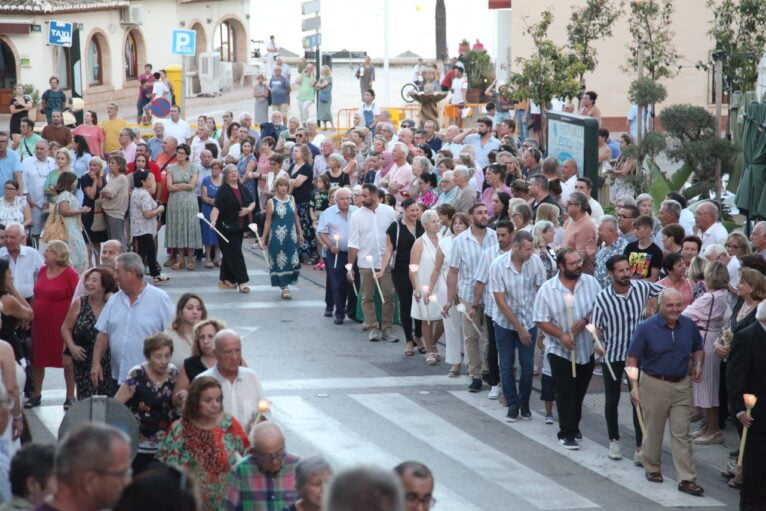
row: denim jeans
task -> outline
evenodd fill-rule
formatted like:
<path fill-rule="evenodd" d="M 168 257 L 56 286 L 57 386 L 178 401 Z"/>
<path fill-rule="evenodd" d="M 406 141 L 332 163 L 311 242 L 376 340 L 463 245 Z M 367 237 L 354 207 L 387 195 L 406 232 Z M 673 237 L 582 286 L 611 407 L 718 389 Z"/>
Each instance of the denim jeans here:
<path fill-rule="evenodd" d="M 329 254 L 325 259 L 325 270 L 329 280 L 335 311 L 335 318 L 342 318 L 346 315 L 355 316 L 356 308 L 356 296 L 353 291 L 353 286 L 347 281 L 345 265 L 347 264 L 347 252 L 338 252 L 337 267 L 335 264 L 335 255 Z"/>
<path fill-rule="evenodd" d="M 536 327 L 529 330 L 531 337 L 529 345 L 522 344 L 517 331 L 506 329 L 496 323 L 494 324 L 495 340 L 499 359 L 500 375 L 503 393 L 508 406 L 529 403 L 532 386 L 534 359 L 534 351 L 536 335 Z M 516 348 L 519 352 L 519 361 L 521 368 L 518 391 L 513 372 Z"/>

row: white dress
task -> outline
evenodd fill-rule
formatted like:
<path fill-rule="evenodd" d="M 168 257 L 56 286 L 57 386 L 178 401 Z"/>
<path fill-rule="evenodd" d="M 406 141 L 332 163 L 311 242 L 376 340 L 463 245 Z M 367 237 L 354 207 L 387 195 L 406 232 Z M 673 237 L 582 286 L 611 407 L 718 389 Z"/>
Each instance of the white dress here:
<path fill-rule="evenodd" d="M 445 353 L 445 362 L 452 365 L 461 363 L 462 359 L 463 339 L 463 319 L 454 306 L 449 309 L 449 315 L 443 320 L 445 341 L 446 348 Z M 440 304 L 445 304 L 447 301 L 447 286 L 446 281 L 450 266 L 450 259 L 454 238 L 450 233 L 439 240 L 439 248 L 442 252 L 444 257 L 436 295 Z"/>
<path fill-rule="evenodd" d="M 10 463 L 13 456 L 20 447 L 20 439 L 12 440 L 12 415 L 9 411 L 8 423 L 5 429 L 0 435 L 0 501 L 8 501 L 12 499 L 9 477 L 9 473 Z M 22 393 L 25 385 L 26 378 L 24 370 L 18 362 L 16 362 L 16 377 L 17 383 L 20 393 Z M 2 381 L 2 371 L 0 368 L 0 381 Z"/>
<path fill-rule="evenodd" d="M 431 276 L 434 268 L 436 256 L 436 248 L 425 233 L 420 238 L 423 242 L 423 248 L 421 255 L 419 269 L 417 276 L 418 289 L 422 292 L 423 287 L 429 285 Z M 429 320 L 433 321 L 442 319 L 439 303 L 445 303 L 438 299 L 442 283 L 440 277 L 436 282 L 433 294 L 437 297 L 437 301 L 429 301 L 428 306 L 422 300 L 418 303 L 413 295 L 411 310 L 411 317 L 420 320 Z"/>

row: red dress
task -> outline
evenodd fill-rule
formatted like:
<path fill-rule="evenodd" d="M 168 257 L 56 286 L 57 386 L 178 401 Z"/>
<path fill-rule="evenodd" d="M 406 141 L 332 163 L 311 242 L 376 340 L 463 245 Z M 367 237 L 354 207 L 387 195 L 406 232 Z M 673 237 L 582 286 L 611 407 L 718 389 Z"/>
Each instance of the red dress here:
<path fill-rule="evenodd" d="M 39 276 L 34 288 L 34 297 L 32 305 L 34 316 L 32 323 L 32 366 L 40 368 L 50 367 L 59 368 L 63 367 L 62 356 L 64 343 L 60 330 L 69 309 L 78 281 L 78 274 L 73 268 L 68 267 L 52 280 L 47 277 L 47 266 L 43 266 L 39 272 Z"/>

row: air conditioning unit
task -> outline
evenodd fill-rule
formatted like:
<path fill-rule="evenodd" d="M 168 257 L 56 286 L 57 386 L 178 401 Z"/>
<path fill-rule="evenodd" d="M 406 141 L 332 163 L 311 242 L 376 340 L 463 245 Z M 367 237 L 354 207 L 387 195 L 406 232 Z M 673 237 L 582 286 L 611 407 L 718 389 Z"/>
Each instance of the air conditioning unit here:
<path fill-rule="evenodd" d="M 143 19 L 143 7 L 140 5 L 130 5 L 122 9 L 121 14 L 121 18 L 120 23 L 123 25 L 142 25 Z"/>
<path fill-rule="evenodd" d="M 208 52 L 199 54 L 199 70 L 200 92 L 204 95 L 215 95 L 220 94 L 221 88 L 221 76 L 223 73 L 221 62 L 220 53 L 216 52 Z"/>

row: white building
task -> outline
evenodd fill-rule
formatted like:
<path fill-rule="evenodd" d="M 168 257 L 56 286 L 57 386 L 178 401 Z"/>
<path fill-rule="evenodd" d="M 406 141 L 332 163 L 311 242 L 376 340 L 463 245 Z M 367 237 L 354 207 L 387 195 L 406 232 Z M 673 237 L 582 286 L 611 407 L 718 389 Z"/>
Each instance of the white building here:
<path fill-rule="evenodd" d="M 127 102 L 138 96 L 138 77 L 146 63 L 151 63 L 156 71 L 166 66 L 181 64 L 181 57 L 171 54 L 172 29 L 188 29 L 196 31 L 196 53 L 214 51 L 220 53 L 222 62 L 231 63 L 234 81 L 238 79 L 248 59 L 250 0 L 3 0 L 0 4 L 0 112 L 7 113 L 10 96 L 16 83 L 32 84 L 42 92 L 48 88 L 48 80 L 53 74 L 59 77 L 62 88 L 70 89 L 72 82 L 69 48 L 47 45 L 48 25 L 51 20 L 77 23 L 80 31 L 84 96 L 88 109 L 103 111 L 104 103 L 113 100 Z M 198 58 L 189 59 L 188 71 L 197 69 Z M 197 90 L 199 86 L 196 78 L 193 82 Z"/>

